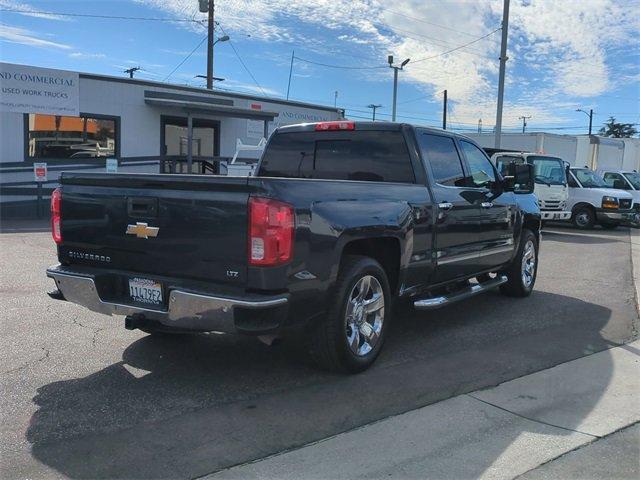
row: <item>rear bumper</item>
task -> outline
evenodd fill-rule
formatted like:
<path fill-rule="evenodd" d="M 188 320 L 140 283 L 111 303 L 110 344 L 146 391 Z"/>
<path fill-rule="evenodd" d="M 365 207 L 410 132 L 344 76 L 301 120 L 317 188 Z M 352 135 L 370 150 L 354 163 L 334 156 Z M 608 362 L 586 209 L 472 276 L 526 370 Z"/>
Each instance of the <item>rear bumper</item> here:
<path fill-rule="evenodd" d="M 569 220 L 571 217 L 571 211 L 549 210 L 541 210 L 540 212 L 542 220 Z"/>
<path fill-rule="evenodd" d="M 169 290 L 167 305 L 167 309 L 155 309 L 106 301 L 100 297 L 94 276 L 83 272 L 78 272 L 60 265 L 47 268 L 47 276 L 53 279 L 65 300 L 85 307 L 92 311 L 108 315 L 136 316 L 138 319 L 154 321 L 168 327 L 186 330 L 201 331 L 217 331 L 227 333 L 263 334 L 277 331 L 283 324 L 287 316 L 289 299 L 287 295 L 272 296 L 252 295 L 241 297 L 215 296 L 209 293 L 186 291 L 175 288 Z"/>

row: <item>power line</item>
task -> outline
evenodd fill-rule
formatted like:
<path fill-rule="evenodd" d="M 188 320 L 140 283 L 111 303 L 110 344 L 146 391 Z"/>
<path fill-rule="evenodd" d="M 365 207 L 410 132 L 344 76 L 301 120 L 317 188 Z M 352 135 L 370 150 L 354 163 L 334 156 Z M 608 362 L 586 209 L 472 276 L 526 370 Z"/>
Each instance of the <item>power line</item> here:
<path fill-rule="evenodd" d="M 415 60 L 411 62 L 413 66 L 413 64 L 433 59 L 448 54 L 466 47 L 492 35 L 502 28 L 497 28 L 483 36 L 476 39 L 472 41 L 449 50 L 436 55 Z"/>
<path fill-rule="evenodd" d="M 126 20 L 156 21 L 161 22 L 173 22 L 200 23 L 199 21 L 193 19 L 189 19 L 154 17 L 142 17 L 120 16 L 112 15 L 90 14 L 86 14 L 62 12 L 40 11 L 9 8 L 0 8 L 0 11 L 11 13 L 16 13 L 30 15 L 45 15 L 70 17 L 93 18 L 105 19 Z"/>
<path fill-rule="evenodd" d="M 383 66 L 367 67 L 360 67 L 350 66 L 336 65 L 319 62 L 313 61 L 296 56 L 293 58 L 306 63 L 315 65 L 322 66 L 330 68 L 350 70 L 363 70 L 380 69 L 384 69 L 389 67 L 385 65 Z"/>
<path fill-rule="evenodd" d="M 243 60 L 235 46 L 231 40 L 228 41 L 238 59 L 246 71 L 252 79 L 264 96 L 266 96 L 265 92 L 255 77 L 249 69 Z M 216 25 L 222 30 L 223 34 L 228 35 L 224 29 L 220 24 L 216 22 Z"/>
<path fill-rule="evenodd" d="M 378 7 L 382 10 L 400 16 L 433 26 L 451 31 L 468 36 L 473 37 L 474 35 L 467 32 L 462 31 L 451 28 L 443 25 L 428 21 L 422 18 L 409 15 L 389 9 L 381 7 Z"/>
<path fill-rule="evenodd" d="M 163 79 L 163 82 L 165 82 L 187 61 L 204 42 L 206 39 L 207 41 L 208 36 L 204 36 L 192 51 Z"/>
<path fill-rule="evenodd" d="M 435 38 L 416 32 L 410 30 L 406 30 L 395 27 L 390 27 L 391 30 L 401 32 L 404 34 L 403 36 L 417 40 L 425 39 L 429 40 L 434 44 L 438 46 L 446 47 L 455 46 L 456 43 L 443 40 Z M 459 52 L 470 55 L 474 55 L 478 56 L 482 58 L 490 59 L 492 57 L 488 57 L 478 50 L 474 49 L 469 50 L 471 51 Z M 478 39 L 478 41 L 488 37 L 486 36 Z M 414 37 L 417 36 L 418 38 Z"/>

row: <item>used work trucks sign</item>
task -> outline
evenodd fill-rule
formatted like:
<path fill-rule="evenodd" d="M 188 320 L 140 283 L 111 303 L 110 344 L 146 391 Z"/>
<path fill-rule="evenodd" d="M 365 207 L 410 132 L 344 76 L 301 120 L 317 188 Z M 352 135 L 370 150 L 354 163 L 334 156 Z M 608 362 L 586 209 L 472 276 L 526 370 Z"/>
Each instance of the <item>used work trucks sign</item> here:
<path fill-rule="evenodd" d="M 79 116 L 79 73 L 5 63 L 0 63 L 0 84 L 1 88 L 0 103 L 0 111 L 23 113 L 38 113 L 56 115 Z"/>

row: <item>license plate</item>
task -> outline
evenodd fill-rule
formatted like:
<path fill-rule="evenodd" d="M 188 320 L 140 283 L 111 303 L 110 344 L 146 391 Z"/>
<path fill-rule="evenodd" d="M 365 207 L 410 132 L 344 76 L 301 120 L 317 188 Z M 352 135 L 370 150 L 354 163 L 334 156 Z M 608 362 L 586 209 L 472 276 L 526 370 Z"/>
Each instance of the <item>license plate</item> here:
<path fill-rule="evenodd" d="M 554 219 L 561 219 L 562 215 L 558 213 L 554 213 L 553 218 Z"/>
<path fill-rule="evenodd" d="M 129 293 L 133 301 L 153 305 L 162 305 L 162 287 L 160 283 L 149 279 L 139 278 L 129 279 Z"/>

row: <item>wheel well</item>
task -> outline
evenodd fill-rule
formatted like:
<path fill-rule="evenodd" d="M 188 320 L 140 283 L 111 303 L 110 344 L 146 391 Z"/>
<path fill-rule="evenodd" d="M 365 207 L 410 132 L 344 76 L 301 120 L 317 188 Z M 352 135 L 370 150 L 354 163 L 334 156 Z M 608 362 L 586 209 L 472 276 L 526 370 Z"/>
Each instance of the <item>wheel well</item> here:
<path fill-rule="evenodd" d="M 395 293 L 398 287 L 400 264 L 400 244 L 399 239 L 388 237 L 376 238 L 356 240 L 348 243 L 343 250 L 341 260 L 347 255 L 361 255 L 373 258 L 380 263 L 388 277 L 391 291 Z"/>
<path fill-rule="evenodd" d="M 572 214 L 573 214 L 580 208 L 587 208 L 595 212 L 595 207 L 592 205 L 588 203 L 584 202 L 580 202 L 580 203 L 575 204 L 572 209 Z"/>

